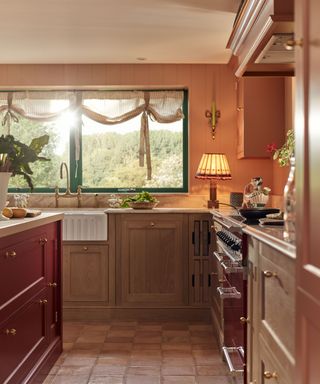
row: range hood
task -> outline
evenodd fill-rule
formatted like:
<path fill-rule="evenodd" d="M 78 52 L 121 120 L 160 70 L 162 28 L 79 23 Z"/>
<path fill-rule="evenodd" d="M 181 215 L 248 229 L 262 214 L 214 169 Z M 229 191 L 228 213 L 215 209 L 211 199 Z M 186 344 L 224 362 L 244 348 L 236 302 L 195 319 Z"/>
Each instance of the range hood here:
<path fill-rule="evenodd" d="M 255 61 L 255 63 L 264 64 L 294 64 L 294 47 L 290 47 L 290 50 L 286 45 L 287 41 L 295 39 L 293 33 L 277 33 L 272 36 L 259 55 Z"/>

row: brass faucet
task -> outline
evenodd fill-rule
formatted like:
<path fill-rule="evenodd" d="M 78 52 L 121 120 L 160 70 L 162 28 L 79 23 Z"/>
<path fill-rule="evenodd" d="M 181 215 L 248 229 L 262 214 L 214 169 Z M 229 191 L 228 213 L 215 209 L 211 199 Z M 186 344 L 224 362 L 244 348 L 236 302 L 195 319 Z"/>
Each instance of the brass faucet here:
<path fill-rule="evenodd" d="M 77 193 L 72 193 L 70 189 L 70 183 L 69 172 L 67 164 L 63 161 L 60 166 L 60 179 L 63 179 L 63 168 L 65 168 L 65 170 L 67 182 L 66 192 L 62 194 L 59 193 L 59 188 L 57 185 L 55 188 L 55 203 L 57 209 L 58 207 L 58 202 L 59 198 L 71 198 L 76 197 L 78 201 L 78 208 L 82 207 L 81 206 L 81 188 L 80 184 L 77 188 Z"/>

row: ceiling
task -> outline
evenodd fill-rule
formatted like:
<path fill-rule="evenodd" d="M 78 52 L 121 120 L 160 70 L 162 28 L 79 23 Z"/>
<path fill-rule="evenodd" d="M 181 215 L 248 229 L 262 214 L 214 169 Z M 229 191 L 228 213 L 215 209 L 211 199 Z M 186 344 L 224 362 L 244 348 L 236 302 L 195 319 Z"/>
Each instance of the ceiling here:
<path fill-rule="evenodd" d="M 25 63 L 192 63 L 227 63 L 231 53 L 225 48 L 240 0 L 27 0 L 1 0 L 1 16 L 0 31 L 1 41 L 0 64 Z"/>

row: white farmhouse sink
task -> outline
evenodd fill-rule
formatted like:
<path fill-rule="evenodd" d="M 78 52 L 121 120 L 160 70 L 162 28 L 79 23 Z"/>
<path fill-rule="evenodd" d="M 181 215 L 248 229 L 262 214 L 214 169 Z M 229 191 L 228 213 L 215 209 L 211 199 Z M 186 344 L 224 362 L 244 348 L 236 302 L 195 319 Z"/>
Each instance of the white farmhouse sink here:
<path fill-rule="evenodd" d="M 74 210 L 70 211 L 64 211 L 63 230 L 63 241 L 75 241 L 79 240 L 92 241 L 96 241 L 107 240 L 107 216 L 104 212 L 98 211 L 79 211 Z"/>

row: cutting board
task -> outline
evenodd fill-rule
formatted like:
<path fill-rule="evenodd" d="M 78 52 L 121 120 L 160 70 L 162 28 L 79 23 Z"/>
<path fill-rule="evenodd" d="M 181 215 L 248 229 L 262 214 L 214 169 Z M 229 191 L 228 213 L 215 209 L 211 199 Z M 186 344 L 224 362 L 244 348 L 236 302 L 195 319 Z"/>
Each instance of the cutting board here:
<path fill-rule="evenodd" d="M 31 209 L 27 209 L 27 212 L 26 217 L 35 217 L 41 214 L 42 213 L 41 210 Z"/>

